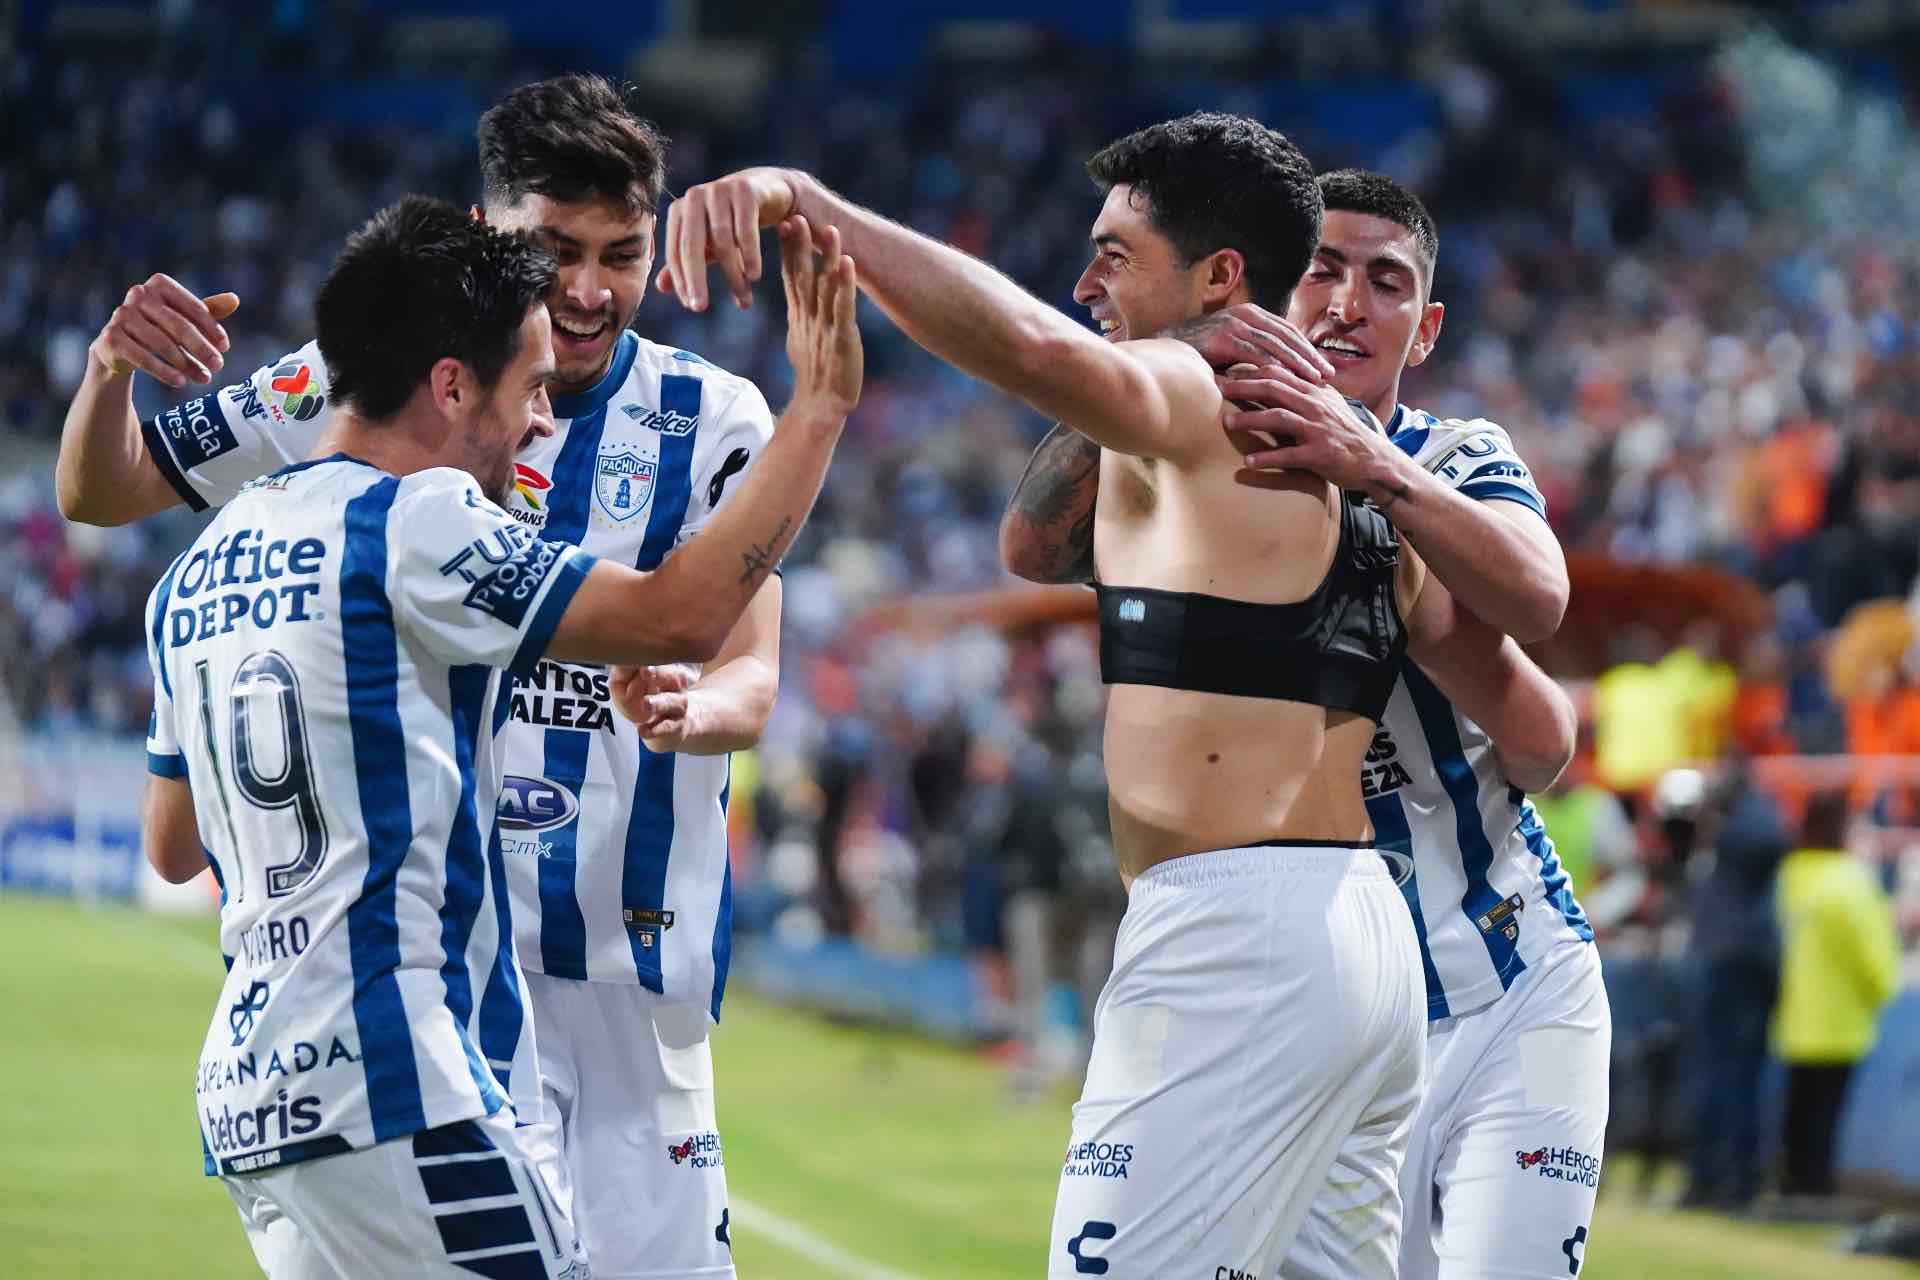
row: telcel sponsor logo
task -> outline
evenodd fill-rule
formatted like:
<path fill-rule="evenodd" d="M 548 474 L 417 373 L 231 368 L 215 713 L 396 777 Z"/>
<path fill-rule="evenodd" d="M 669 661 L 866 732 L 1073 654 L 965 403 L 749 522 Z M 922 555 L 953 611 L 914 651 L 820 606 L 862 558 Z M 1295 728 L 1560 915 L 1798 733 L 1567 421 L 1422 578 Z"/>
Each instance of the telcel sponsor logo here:
<path fill-rule="evenodd" d="M 578 810 L 577 800 L 567 788 L 543 778 L 511 775 L 505 775 L 497 807 L 497 823 L 504 830 L 542 831 L 562 826 L 573 819 Z"/>

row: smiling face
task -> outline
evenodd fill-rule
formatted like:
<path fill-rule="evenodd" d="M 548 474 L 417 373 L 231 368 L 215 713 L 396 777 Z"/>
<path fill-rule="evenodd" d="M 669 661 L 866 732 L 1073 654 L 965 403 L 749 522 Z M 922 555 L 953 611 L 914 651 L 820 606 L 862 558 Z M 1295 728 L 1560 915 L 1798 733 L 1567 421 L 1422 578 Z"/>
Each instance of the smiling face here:
<path fill-rule="evenodd" d="M 1305 275 L 1294 291 L 1287 316 L 1335 367 L 1334 384 L 1341 392 L 1366 404 L 1383 422 L 1391 417 L 1403 369 L 1423 362 L 1437 340 L 1444 315 L 1443 305 L 1427 301 L 1431 266 L 1421 257 L 1413 231 L 1385 217 L 1330 208 L 1324 215 L 1321 242 Z"/>
<path fill-rule="evenodd" d="M 606 374 L 621 332 L 632 322 L 644 295 L 653 255 L 655 217 L 645 210 L 631 210 L 611 200 L 562 201 L 530 192 L 511 205 L 487 210 L 489 224 L 525 238 L 553 256 L 559 268 L 558 284 L 547 305 L 552 319 L 552 346 L 556 367 L 554 389 L 562 393 L 586 390 Z"/>
<path fill-rule="evenodd" d="M 1075 286 L 1074 299 L 1090 309 L 1104 336 L 1113 342 L 1148 337 L 1202 313 L 1209 300 L 1208 268 L 1212 259 L 1185 265 L 1173 241 L 1153 226 L 1144 199 L 1132 198 L 1132 188 L 1124 184 L 1111 187 L 1091 233 L 1093 258 Z"/>
<path fill-rule="evenodd" d="M 504 507 L 514 488 L 514 457 L 539 437 L 550 436 L 556 431 L 547 389 L 555 373 L 551 323 L 546 307 L 531 307 L 517 332 L 514 354 L 493 386 L 482 392 L 469 414 L 459 438 L 462 457 L 457 464 L 476 478 L 487 497 Z"/>

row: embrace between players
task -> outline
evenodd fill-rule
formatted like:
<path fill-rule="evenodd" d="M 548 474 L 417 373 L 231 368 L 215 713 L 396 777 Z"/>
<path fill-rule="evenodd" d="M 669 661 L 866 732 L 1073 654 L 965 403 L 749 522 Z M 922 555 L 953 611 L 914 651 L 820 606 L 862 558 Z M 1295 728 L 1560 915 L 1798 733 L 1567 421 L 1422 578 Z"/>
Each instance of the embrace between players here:
<path fill-rule="evenodd" d="M 659 284 L 698 311 L 715 264 L 739 306 L 751 305 L 764 228 L 779 227 L 796 394 L 776 425 L 751 384 L 628 332 L 652 266 L 664 144 L 606 82 L 573 75 L 516 90 L 481 122 L 485 225 L 419 197 L 383 211 L 347 243 L 317 298 L 318 341 L 247 379 L 142 424 L 131 409 L 131 368 L 181 388 L 219 373 L 231 298 L 204 302 L 163 276 L 135 288 L 97 340 L 61 444 L 59 498 L 70 517 L 117 523 L 180 501 L 223 508 L 156 588 L 148 611 L 156 696 L 144 821 L 149 858 L 172 879 L 215 866 L 230 970 L 196 1080 L 207 1167 L 230 1192 L 269 1275 L 712 1276 L 733 1274 L 709 1045 L 731 953 L 724 754 L 759 737 L 778 677 L 778 562 L 800 531 L 862 382 L 856 287 L 923 348 L 1056 419 L 1001 528 L 1008 566 L 1035 579 L 1093 581 L 1099 602 L 1113 842 L 1129 895 L 1056 1201 L 1048 1273 L 1123 1277 L 1564 1275 L 1582 1263 L 1593 1185 L 1514 1157 L 1544 1147 L 1599 1164 L 1609 1026 L 1589 931 L 1523 791 L 1549 783 L 1572 752 L 1572 708 L 1517 646 L 1557 627 L 1566 575 L 1536 488 L 1500 428 L 1400 409 L 1399 375 L 1438 339 L 1433 224 L 1416 200 L 1376 174 L 1315 175 L 1287 138 L 1241 117 L 1195 115 L 1122 138 L 1088 163 L 1106 197 L 1080 288 L 1104 341 L 967 255 L 854 206 L 801 172 L 753 168 L 689 190 L 668 211 Z M 597 688 L 622 717 L 532 717 L 501 687 L 500 668 L 531 688 Z"/>

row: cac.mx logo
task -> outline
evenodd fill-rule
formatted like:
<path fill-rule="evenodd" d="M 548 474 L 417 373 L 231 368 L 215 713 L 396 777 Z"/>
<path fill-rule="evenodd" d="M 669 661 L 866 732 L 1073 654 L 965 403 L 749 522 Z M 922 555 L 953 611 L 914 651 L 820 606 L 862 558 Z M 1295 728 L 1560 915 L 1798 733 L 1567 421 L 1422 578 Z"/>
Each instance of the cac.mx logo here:
<path fill-rule="evenodd" d="M 1091 1242 L 1112 1240 L 1118 1232 L 1116 1226 L 1109 1222 L 1089 1219 L 1083 1226 L 1082 1231 L 1067 1243 L 1067 1251 L 1075 1260 L 1077 1274 L 1106 1274 L 1109 1268 L 1109 1260 L 1089 1254 L 1085 1251 Z"/>
<path fill-rule="evenodd" d="M 627 449 L 612 453 L 602 453 L 597 460 L 595 495 L 604 513 L 616 522 L 623 523 L 647 509 L 653 488 L 656 469 L 656 463 Z"/>
<path fill-rule="evenodd" d="M 256 1016 L 265 1010 L 269 999 L 269 985 L 263 981 L 256 981 L 230 1006 L 229 1015 L 230 1026 L 233 1033 L 232 1045 L 237 1047 L 243 1044 L 252 1030 Z"/>

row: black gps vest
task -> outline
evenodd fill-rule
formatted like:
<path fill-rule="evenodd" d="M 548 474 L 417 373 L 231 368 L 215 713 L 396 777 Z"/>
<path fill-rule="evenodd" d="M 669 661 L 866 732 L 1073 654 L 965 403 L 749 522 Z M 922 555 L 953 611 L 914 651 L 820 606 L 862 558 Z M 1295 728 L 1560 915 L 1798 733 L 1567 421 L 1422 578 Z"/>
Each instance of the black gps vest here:
<path fill-rule="evenodd" d="M 1341 493 L 1339 541 L 1326 576 L 1314 592 L 1300 601 L 1281 604 L 1253 603 L 1200 594 L 1095 583 L 1099 603 L 1101 674 L 1107 684 L 1134 684 L 1303 702 L 1380 720 L 1398 676 L 1408 637 L 1396 603 L 1396 573 L 1401 542 L 1388 518 L 1361 495 Z"/>

